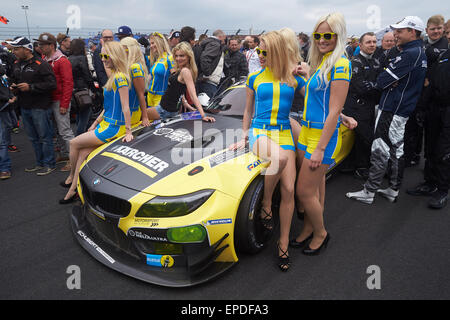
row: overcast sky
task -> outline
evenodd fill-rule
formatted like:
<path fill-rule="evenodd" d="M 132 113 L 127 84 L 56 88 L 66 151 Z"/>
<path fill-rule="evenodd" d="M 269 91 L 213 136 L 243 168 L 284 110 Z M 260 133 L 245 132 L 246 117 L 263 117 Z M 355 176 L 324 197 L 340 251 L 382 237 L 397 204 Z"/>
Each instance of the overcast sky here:
<path fill-rule="evenodd" d="M 349 35 L 361 35 L 364 31 L 373 30 L 378 26 L 384 27 L 400 20 L 407 15 L 417 15 L 425 21 L 431 16 L 438 13 L 443 14 L 446 19 L 450 19 L 450 6 L 448 1 L 438 0 L 433 1 L 403 0 L 374 0 L 370 1 L 330 0 L 311 1 L 299 0 L 186 0 L 182 1 L 168 0 L 73 0 L 69 1 L 25 0 L 4 0 L 0 8 L 0 14 L 10 20 L 8 25 L 0 24 L 0 39 L 26 32 L 25 12 L 21 9 L 21 5 L 29 5 L 27 12 L 31 34 L 47 31 L 64 33 L 68 22 L 75 25 L 79 20 L 81 29 L 77 31 L 72 28 L 71 34 L 92 32 L 107 27 L 116 30 L 118 26 L 127 25 L 135 31 L 161 31 L 180 28 L 186 25 L 194 26 L 200 34 L 208 28 L 210 35 L 214 29 L 222 29 L 229 32 L 242 29 L 241 34 L 248 33 L 252 27 L 253 33 L 289 27 L 298 32 L 302 31 L 310 33 L 320 15 L 336 11 L 342 12 L 345 16 Z M 67 12 L 70 5 L 76 5 L 80 12 L 80 18 Z"/>

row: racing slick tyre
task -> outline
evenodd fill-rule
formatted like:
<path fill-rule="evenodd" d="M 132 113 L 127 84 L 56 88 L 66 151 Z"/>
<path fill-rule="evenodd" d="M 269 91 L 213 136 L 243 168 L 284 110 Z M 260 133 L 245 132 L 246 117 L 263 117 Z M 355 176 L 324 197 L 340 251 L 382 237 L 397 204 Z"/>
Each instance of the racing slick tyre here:
<path fill-rule="evenodd" d="M 274 230 L 270 231 L 265 230 L 258 218 L 261 208 L 261 204 L 264 192 L 264 178 L 259 176 L 250 184 L 243 197 L 237 212 L 234 235 L 234 244 L 237 252 L 239 253 L 256 254 L 264 248 L 266 243 L 270 238 Z M 276 219 L 275 214 L 272 219 Z"/>

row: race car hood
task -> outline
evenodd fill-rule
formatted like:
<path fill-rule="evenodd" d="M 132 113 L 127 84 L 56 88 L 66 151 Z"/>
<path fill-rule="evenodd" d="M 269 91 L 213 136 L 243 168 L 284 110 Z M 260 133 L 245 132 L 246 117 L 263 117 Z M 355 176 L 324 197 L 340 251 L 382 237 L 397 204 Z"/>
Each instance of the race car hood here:
<path fill-rule="evenodd" d="M 216 123 L 207 123 L 200 120 L 184 120 L 177 118 L 169 122 L 156 124 L 133 132 L 135 139 L 129 143 L 123 142 L 119 139 L 112 143 L 88 161 L 87 166 L 98 175 L 106 179 L 123 186 L 137 191 L 145 189 L 173 173 L 205 157 L 226 149 L 233 139 L 238 140 L 241 136 L 242 120 L 215 114 Z M 235 134 L 237 138 L 230 138 Z"/>

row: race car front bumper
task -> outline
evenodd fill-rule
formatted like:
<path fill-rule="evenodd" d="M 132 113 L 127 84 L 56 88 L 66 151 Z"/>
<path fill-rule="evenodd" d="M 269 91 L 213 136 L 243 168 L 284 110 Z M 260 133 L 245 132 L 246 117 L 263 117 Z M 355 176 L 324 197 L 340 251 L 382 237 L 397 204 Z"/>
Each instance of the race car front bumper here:
<path fill-rule="evenodd" d="M 220 247 L 229 234 L 224 234 L 219 241 L 211 245 L 206 241 L 199 244 L 171 244 L 162 236 L 145 235 L 139 238 L 127 235 L 117 227 L 119 221 L 109 217 L 100 218 L 95 214 L 95 210 L 87 204 L 80 206 L 74 206 L 73 211 L 70 217 L 72 229 L 75 238 L 84 249 L 97 260 L 106 266 L 131 277 L 153 284 L 169 287 L 188 287 L 206 282 L 218 276 L 233 266 L 236 262 L 215 262 L 216 258 L 229 246 L 227 245 Z M 164 230 L 158 229 L 158 235 L 164 234 Z"/>

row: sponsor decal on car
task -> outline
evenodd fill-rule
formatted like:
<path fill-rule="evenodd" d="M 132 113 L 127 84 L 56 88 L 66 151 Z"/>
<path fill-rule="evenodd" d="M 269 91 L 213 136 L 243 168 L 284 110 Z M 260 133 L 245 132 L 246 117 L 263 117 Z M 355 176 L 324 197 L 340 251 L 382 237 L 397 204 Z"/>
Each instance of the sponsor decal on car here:
<path fill-rule="evenodd" d="M 173 267 L 174 263 L 174 260 L 172 256 L 168 255 L 159 255 L 147 254 L 146 259 L 146 261 L 147 265 L 157 267 L 169 268 Z"/>
<path fill-rule="evenodd" d="M 160 232 L 161 236 L 157 234 L 157 230 L 153 231 L 154 234 L 149 234 L 149 233 L 142 230 L 131 229 L 128 231 L 128 235 L 132 237 L 151 241 L 168 242 L 168 240 L 163 234 L 165 234 L 165 231 Z"/>
<path fill-rule="evenodd" d="M 213 225 L 228 224 L 232 224 L 232 219 L 230 218 L 226 219 L 221 219 L 211 220 L 207 221 L 206 225 L 209 226 Z"/>
<path fill-rule="evenodd" d="M 193 140 L 193 136 L 186 130 L 180 129 L 175 130 L 171 128 L 159 128 L 154 131 L 154 135 L 158 136 L 162 136 L 171 140 L 172 141 L 183 143 L 188 142 Z"/>
<path fill-rule="evenodd" d="M 258 160 L 253 163 L 247 166 L 247 168 L 250 172 L 251 171 L 256 168 L 263 163 L 262 162 L 261 160 L 260 160 Z"/>
<path fill-rule="evenodd" d="M 248 152 L 248 149 L 241 149 L 239 150 L 233 151 L 227 150 L 213 156 L 209 159 L 209 161 L 211 168 L 215 168 L 214 167 L 233 159 L 238 157 Z"/>
<path fill-rule="evenodd" d="M 76 233 L 89 244 L 106 259 L 112 264 L 115 263 L 115 260 L 106 253 L 93 241 L 80 230 Z"/>
<path fill-rule="evenodd" d="M 127 146 L 121 145 L 117 145 L 100 155 L 113 158 L 117 160 L 122 161 L 123 160 L 113 155 L 118 155 L 123 157 L 126 159 L 132 160 L 133 162 L 142 164 L 151 169 L 159 173 L 163 172 L 163 171 L 169 167 L 168 163 L 152 155 L 146 153 L 137 149 L 131 148 Z"/>

